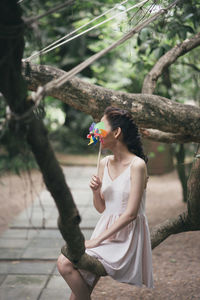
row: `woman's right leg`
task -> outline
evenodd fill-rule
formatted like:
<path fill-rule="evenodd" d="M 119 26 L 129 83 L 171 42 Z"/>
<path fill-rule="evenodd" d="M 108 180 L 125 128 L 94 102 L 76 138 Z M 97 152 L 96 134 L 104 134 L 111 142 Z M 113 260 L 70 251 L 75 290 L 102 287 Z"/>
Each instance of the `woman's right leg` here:
<path fill-rule="evenodd" d="M 61 253 L 58 258 L 57 263 L 57 267 L 59 272 L 67 283 L 68 285 L 76 296 L 78 300 L 91 300 L 90 295 L 90 290 L 88 286 L 78 270 L 79 269 L 74 268 L 74 267 L 70 260 L 67 258 Z"/>
<path fill-rule="evenodd" d="M 93 286 L 87 285 L 88 286 L 90 291 L 90 296 L 95 286 L 100 278 L 100 276 L 96 276 L 96 277 L 92 285 Z M 77 299 L 73 292 L 72 292 L 69 300 L 77 300 Z"/>

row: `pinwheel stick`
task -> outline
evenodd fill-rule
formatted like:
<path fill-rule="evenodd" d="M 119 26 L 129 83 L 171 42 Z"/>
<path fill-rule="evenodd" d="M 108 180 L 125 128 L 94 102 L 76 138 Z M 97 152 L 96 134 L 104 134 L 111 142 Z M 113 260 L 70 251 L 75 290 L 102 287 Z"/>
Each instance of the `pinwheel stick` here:
<path fill-rule="evenodd" d="M 101 141 L 100 143 L 98 156 L 97 167 L 97 176 L 99 176 L 99 166 L 100 162 L 101 150 Z"/>

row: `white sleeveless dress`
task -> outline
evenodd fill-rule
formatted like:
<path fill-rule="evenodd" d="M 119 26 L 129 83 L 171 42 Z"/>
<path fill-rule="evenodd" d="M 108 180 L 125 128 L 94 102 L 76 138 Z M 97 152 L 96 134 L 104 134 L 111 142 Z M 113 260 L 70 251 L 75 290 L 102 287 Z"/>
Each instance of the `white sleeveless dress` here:
<path fill-rule="evenodd" d="M 108 275 L 117 281 L 142 287 L 144 283 L 149 288 L 154 288 L 152 261 L 152 253 L 150 235 L 147 217 L 145 213 L 146 189 L 144 191 L 140 204 L 139 210 L 136 218 L 116 233 L 115 233 L 96 247 L 90 248 L 86 248 L 85 252 L 89 255 L 97 258 L 103 265 Z M 110 156 L 106 156 L 106 162 L 102 181 L 101 192 L 104 197 L 106 207 L 95 227 L 90 239 L 96 238 L 116 221 L 126 208 L 129 196 L 130 186 L 130 166 L 137 157 L 134 157 L 131 163 L 118 177 L 113 180 L 110 177 L 108 167 L 108 160 Z M 97 275 L 83 269 L 78 269 L 87 284 L 92 285 Z"/>

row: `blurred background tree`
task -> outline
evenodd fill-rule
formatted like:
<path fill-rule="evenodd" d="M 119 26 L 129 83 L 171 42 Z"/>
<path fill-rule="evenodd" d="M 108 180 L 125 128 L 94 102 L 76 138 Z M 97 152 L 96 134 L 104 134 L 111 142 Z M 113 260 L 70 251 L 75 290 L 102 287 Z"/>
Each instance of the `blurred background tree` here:
<path fill-rule="evenodd" d="M 149 72 L 159 58 L 178 43 L 194 35 L 200 28 L 200 4 L 193 0 L 189 2 L 185 0 L 166 15 L 160 18 L 125 43 L 116 48 L 85 69 L 77 76 L 91 83 L 112 89 L 133 93 L 140 93 L 145 75 Z M 33 60 L 33 63 L 49 65 L 68 71 L 95 53 L 109 45 L 131 29 L 144 17 L 160 9 L 161 5 L 166 6 L 170 1 L 155 1 L 156 5 L 149 1 L 143 9 L 139 9 L 138 14 L 132 11 L 127 12 L 120 16 L 52 51 Z M 89 21 L 115 5 L 117 1 L 106 0 L 102 1 L 77 1 L 30 24 L 25 33 L 25 46 L 24 57 L 27 57 Z M 45 113 L 44 121 L 49 131 L 49 136 L 55 151 L 63 153 L 83 154 L 98 153 L 98 145 L 89 147 L 86 136 L 93 118 L 52 97 L 46 97 L 43 101 Z M 170 66 L 159 79 L 154 93 L 169 98 L 173 101 L 192 104 L 196 102 L 198 106 L 200 102 L 199 80 L 200 76 L 200 63 L 198 57 L 198 47 L 178 59 L 175 63 Z M 1 135 L 0 165 L 1 173 L 12 168 L 16 171 L 24 166 L 24 163 L 28 161 L 31 167 L 36 167 L 33 156 L 24 146 L 23 137 L 17 142 L 18 137 L 10 132 L 7 128 L 2 126 Z M 31 19 L 44 13 L 61 3 L 61 1 L 47 1 L 35 0 L 34 3 L 25 0 L 20 3 L 23 10 L 23 16 L 25 20 Z M 181 147 L 174 142 L 172 146 L 178 162 L 184 163 L 183 157 L 193 155 L 195 147 L 193 143 L 185 144 Z M 123 5 L 118 6 L 115 10 L 91 24 L 94 25 L 134 5 L 138 1 L 129 1 Z M 1 101 L 1 118 L 5 117 L 6 108 L 5 102 Z"/>

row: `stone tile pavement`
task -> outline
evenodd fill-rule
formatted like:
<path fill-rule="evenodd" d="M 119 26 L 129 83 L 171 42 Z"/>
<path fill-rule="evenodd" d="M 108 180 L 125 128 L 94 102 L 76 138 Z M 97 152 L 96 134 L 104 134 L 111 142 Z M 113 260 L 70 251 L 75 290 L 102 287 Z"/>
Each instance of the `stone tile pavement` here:
<path fill-rule="evenodd" d="M 9 228 L 0 236 L 0 300 L 42 300 L 69 299 L 71 291 L 66 283 L 57 270 L 56 261 L 60 253 L 61 246 L 64 245 L 64 241 L 57 227 L 57 222 L 58 212 L 51 194 L 47 190 L 43 190 L 41 194 L 33 201 L 32 205 L 28 207 L 9 224 Z M 101 215 L 96 210 L 93 206 L 92 192 L 89 186 L 90 178 L 96 171 L 96 167 L 69 166 L 71 167 L 62 167 L 68 184 L 70 188 L 82 219 L 80 227 L 86 239 L 89 239 L 96 224 Z"/>

